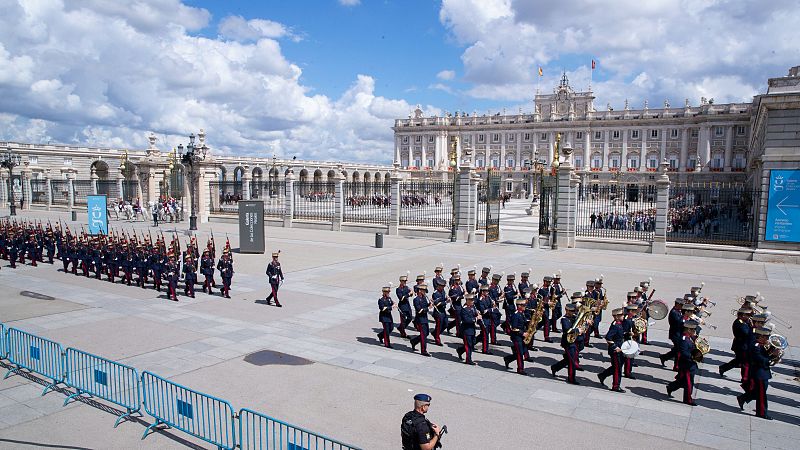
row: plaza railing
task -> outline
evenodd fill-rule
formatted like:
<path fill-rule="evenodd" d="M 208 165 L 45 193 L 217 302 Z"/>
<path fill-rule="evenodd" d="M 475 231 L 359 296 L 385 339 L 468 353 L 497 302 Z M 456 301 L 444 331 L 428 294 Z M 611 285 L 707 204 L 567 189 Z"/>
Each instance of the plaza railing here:
<path fill-rule="evenodd" d="M 685 242 L 707 244 L 746 246 L 755 246 L 757 239 L 756 223 L 761 192 L 742 185 L 717 183 L 707 183 L 705 184 L 682 184 L 670 186 L 669 209 L 667 223 L 667 240 L 673 242 Z"/>
<path fill-rule="evenodd" d="M 294 184 L 293 189 L 293 219 L 302 219 L 322 221 L 332 221 L 335 214 L 335 182 L 328 182 L 318 181 L 306 182 L 302 181 Z"/>
<path fill-rule="evenodd" d="M 486 230 L 487 208 L 487 181 L 482 181 L 478 183 L 477 198 L 477 207 L 476 228 L 480 230 Z"/>
<path fill-rule="evenodd" d="M 93 195 L 94 191 L 93 180 L 77 180 L 73 180 L 74 205 L 79 206 L 87 206 L 87 196 Z"/>
<path fill-rule="evenodd" d="M 31 179 L 30 182 L 30 200 L 31 204 L 42 205 L 46 205 L 48 202 L 47 181 L 43 179 Z"/>
<path fill-rule="evenodd" d="M 64 402 L 64 407 L 72 400 L 85 397 L 101 399 L 126 409 L 116 420 L 114 427 L 143 409 L 156 420 L 143 432 L 142 440 L 152 431 L 163 424 L 213 444 L 222 449 L 264 449 L 289 450 L 302 449 L 359 450 L 358 448 L 246 408 L 236 411 L 227 401 L 178 384 L 146 370 L 140 376 L 133 367 L 70 347 L 65 352 L 60 343 L 0 324 L 0 359 L 6 359 L 11 367 L 5 377 L 27 370 L 53 381 L 44 388 L 43 395 L 60 383 L 76 391 L 61 390 L 69 395 Z"/>
<path fill-rule="evenodd" d="M 137 199 L 138 195 L 138 182 L 135 180 L 130 180 L 126 179 L 122 181 L 122 186 L 123 190 L 122 195 L 124 201 L 129 202 L 133 202 Z"/>
<path fill-rule="evenodd" d="M 106 195 L 110 204 L 111 201 L 115 201 L 120 197 L 119 186 L 118 182 L 115 180 L 97 180 L 97 191 L 98 195 Z"/>
<path fill-rule="evenodd" d="M 211 212 L 218 214 L 238 214 L 238 201 L 243 200 L 243 187 L 241 181 L 213 181 L 209 183 L 210 195 L 212 199 L 211 204 Z"/>
<path fill-rule="evenodd" d="M 452 192 L 453 182 L 424 180 L 422 181 L 405 181 L 400 183 L 400 226 L 408 226 L 442 228 L 450 229 L 453 218 Z"/>
<path fill-rule="evenodd" d="M 577 202 L 576 225 L 576 235 L 588 237 L 648 241 L 652 241 L 655 234 L 656 212 L 656 197 L 657 189 L 655 185 L 626 184 L 611 183 L 607 184 L 593 183 L 579 187 Z"/>
<path fill-rule="evenodd" d="M 250 196 L 251 200 L 258 200 L 264 202 L 265 217 L 283 217 L 285 210 L 286 182 L 282 180 L 268 179 L 266 180 L 253 180 L 249 182 Z"/>
<path fill-rule="evenodd" d="M 52 204 L 62 206 L 69 206 L 69 185 L 67 180 L 51 180 L 50 182 L 51 188 Z"/>
<path fill-rule="evenodd" d="M 391 210 L 390 183 L 378 183 L 344 182 L 343 187 L 343 197 L 344 201 L 343 214 L 343 222 L 389 224 Z"/>

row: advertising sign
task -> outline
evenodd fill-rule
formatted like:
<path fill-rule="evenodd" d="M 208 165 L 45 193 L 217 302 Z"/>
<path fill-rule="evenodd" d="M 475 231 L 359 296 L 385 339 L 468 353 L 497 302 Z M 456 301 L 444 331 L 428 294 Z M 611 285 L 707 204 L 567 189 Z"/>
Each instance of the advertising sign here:
<path fill-rule="evenodd" d="M 764 239 L 768 241 L 791 242 L 800 242 L 800 170 L 771 170 L 770 177 L 765 234 Z"/>
<path fill-rule="evenodd" d="M 87 200 L 88 226 L 89 232 L 92 235 L 108 235 L 107 197 L 104 195 L 88 195 Z"/>
<path fill-rule="evenodd" d="M 239 221 L 240 253 L 265 253 L 264 216 L 264 205 L 263 201 L 239 201 Z"/>

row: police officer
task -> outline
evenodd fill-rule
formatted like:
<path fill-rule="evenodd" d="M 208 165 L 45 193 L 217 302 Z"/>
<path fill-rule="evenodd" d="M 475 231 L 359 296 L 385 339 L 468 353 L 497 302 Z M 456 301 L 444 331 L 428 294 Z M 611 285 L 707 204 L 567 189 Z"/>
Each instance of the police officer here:
<path fill-rule="evenodd" d="M 382 289 L 382 297 L 378 299 L 379 317 L 379 321 L 383 329 L 383 332 L 377 334 L 379 341 L 381 341 L 385 347 L 392 348 L 390 341 L 390 335 L 393 325 L 392 310 L 394 306 L 394 302 L 390 296 L 390 286 L 384 286 Z"/>
<path fill-rule="evenodd" d="M 756 399 L 756 416 L 768 420 L 772 420 L 768 413 L 768 403 L 766 393 L 771 376 L 770 361 L 770 353 L 766 348 L 769 342 L 769 337 L 771 333 L 771 329 L 766 327 L 760 327 L 754 330 L 755 342 L 749 352 L 750 380 L 745 393 L 736 397 L 741 411 L 746 403 Z"/>
<path fill-rule="evenodd" d="M 408 279 L 407 274 L 399 277 L 399 286 L 394 290 L 398 300 L 398 309 L 400 318 L 400 322 L 397 327 L 397 328 L 402 338 L 408 338 L 406 331 L 407 326 L 412 322 L 413 314 L 410 302 L 411 289 L 406 284 Z"/>
<path fill-rule="evenodd" d="M 221 293 L 225 298 L 231 298 L 229 294 L 232 278 L 234 272 L 233 265 L 229 252 L 226 248 L 222 256 L 217 265 L 217 269 L 220 273 L 223 283 L 223 287 Z"/>
<path fill-rule="evenodd" d="M 433 280 L 435 290 L 432 295 L 433 311 L 433 316 L 435 321 L 435 325 L 433 331 L 434 343 L 438 346 L 443 346 L 441 339 L 441 334 L 447 322 L 447 308 L 448 296 L 444 291 L 445 281 L 442 277 Z"/>
<path fill-rule="evenodd" d="M 567 383 L 578 385 L 579 384 L 575 379 L 575 372 L 578 366 L 578 347 L 585 336 L 583 331 L 579 326 L 574 333 L 576 339 L 572 342 L 569 342 L 569 331 L 572 327 L 576 318 L 575 315 L 577 307 L 573 302 L 565 306 L 565 315 L 561 319 L 561 329 L 562 333 L 561 346 L 564 350 L 563 359 L 557 362 L 551 366 L 551 374 L 554 378 L 557 372 L 566 367 L 568 370 Z"/>
<path fill-rule="evenodd" d="M 524 298 L 520 298 L 515 300 L 516 309 L 509 317 L 507 322 L 509 326 L 512 348 L 512 354 L 504 357 L 505 366 L 507 370 L 511 362 L 516 360 L 517 364 L 517 374 L 527 375 L 524 368 L 524 360 L 525 350 L 524 337 L 527 327 L 527 322 L 525 314 L 525 306 L 526 302 Z"/>
<path fill-rule="evenodd" d="M 185 286 L 185 294 L 192 298 L 195 298 L 194 290 L 194 286 L 196 282 L 196 270 L 194 260 L 191 254 L 187 252 L 184 261 L 183 269 Z"/>
<path fill-rule="evenodd" d="M 605 336 L 606 341 L 608 345 L 608 351 L 611 362 L 610 366 L 597 375 L 602 385 L 608 376 L 613 376 L 612 380 L 612 391 L 625 392 L 620 386 L 623 359 L 625 359 L 621 349 L 622 344 L 624 340 L 624 332 L 622 323 L 624 312 L 623 308 L 618 308 L 611 311 L 614 321 L 610 326 Z"/>
<path fill-rule="evenodd" d="M 280 252 L 272 252 L 272 260 L 268 265 L 266 271 L 271 289 L 271 293 L 265 298 L 267 304 L 271 304 L 271 300 L 274 298 L 277 307 L 282 307 L 278 299 L 278 291 L 280 284 L 284 279 L 284 277 L 280 263 L 278 259 Z"/>
<path fill-rule="evenodd" d="M 749 350 L 750 344 L 753 338 L 753 330 L 750 318 L 753 312 L 751 308 L 742 306 L 737 312 L 737 317 L 732 324 L 733 340 L 731 348 L 735 355 L 733 359 L 719 367 L 719 373 L 722 378 L 726 372 L 734 367 L 741 367 L 741 381 L 744 386 L 748 382 L 749 364 Z"/>
<path fill-rule="evenodd" d="M 472 359 L 472 355 L 475 347 L 475 332 L 476 322 L 481 320 L 481 316 L 475 306 L 475 293 L 469 293 L 465 295 L 465 304 L 461 311 L 461 316 L 460 320 L 463 345 L 457 348 L 459 359 L 462 359 L 462 355 L 466 354 L 465 364 L 471 365 L 475 365 Z"/>
<path fill-rule="evenodd" d="M 413 350 L 416 350 L 416 345 L 420 343 L 420 351 L 422 356 L 431 356 L 427 351 L 427 336 L 429 332 L 428 311 L 430 303 L 427 297 L 428 286 L 425 283 L 414 286 L 417 290 L 417 296 L 413 299 L 413 304 L 415 315 L 413 320 L 419 335 L 411 338 L 410 342 Z"/>
<path fill-rule="evenodd" d="M 402 420 L 401 427 L 402 446 L 403 450 L 433 450 L 439 441 L 441 432 L 439 426 L 427 420 L 425 416 L 429 408 L 432 398 L 426 394 L 418 394 L 414 396 L 414 410 L 405 414 Z"/>
<path fill-rule="evenodd" d="M 678 344 L 678 374 L 675 379 L 666 386 L 667 396 L 672 397 L 672 392 L 684 388 L 683 403 L 693 406 L 696 405 L 692 398 L 692 394 L 694 387 L 694 377 L 698 371 L 698 367 L 697 363 L 692 356 L 696 348 L 694 341 L 696 335 L 697 321 L 690 320 L 684 323 L 684 332 Z"/>

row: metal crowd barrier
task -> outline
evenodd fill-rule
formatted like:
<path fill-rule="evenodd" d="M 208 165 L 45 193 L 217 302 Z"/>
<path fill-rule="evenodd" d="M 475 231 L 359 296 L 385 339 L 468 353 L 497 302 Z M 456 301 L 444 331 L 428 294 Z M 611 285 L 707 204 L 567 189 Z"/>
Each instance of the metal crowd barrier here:
<path fill-rule="evenodd" d="M 65 384 L 75 389 L 75 394 L 70 395 L 64 402 L 65 407 L 71 400 L 84 394 L 101 398 L 124 408 L 128 411 L 119 416 L 114 424 L 115 428 L 125 418 L 140 411 L 141 407 L 140 378 L 135 368 L 70 347 L 66 351 L 66 367 Z"/>
<path fill-rule="evenodd" d="M 47 385 L 43 390 L 42 395 L 46 394 L 49 389 L 64 381 L 64 351 L 59 343 L 24 332 L 15 328 L 10 328 L 6 336 L 9 361 L 16 366 L 9 369 L 4 378 L 8 378 L 13 373 L 23 368 L 53 380 L 53 383 Z"/>
<path fill-rule="evenodd" d="M 4 324 L 0 323 L 0 359 L 7 359 L 8 352 L 7 348 L 8 348 L 6 343 L 7 339 L 6 334 L 6 329 Z"/>
<path fill-rule="evenodd" d="M 239 411 L 239 445 L 242 450 L 250 449 L 301 450 L 359 450 L 359 449 L 304 429 L 286 423 L 263 414 L 245 408 Z"/>
<path fill-rule="evenodd" d="M 161 424 L 165 424 L 216 445 L 221 449 L 232 450 L 236 444 L 234 427 L 235 413 L 231 405 L 226 401 L 198 392 L 162 378 L 148 371 L 143 371 L 142 378 L 144 407 L 147 413 L 157 420 L 145 430 L 142 439 L 146 438 L 150 430 Z"/>

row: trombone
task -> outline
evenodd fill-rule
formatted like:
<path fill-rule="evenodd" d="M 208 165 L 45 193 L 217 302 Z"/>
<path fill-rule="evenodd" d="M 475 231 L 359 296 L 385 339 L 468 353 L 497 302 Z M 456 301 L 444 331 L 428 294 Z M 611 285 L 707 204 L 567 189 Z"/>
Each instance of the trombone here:
<path fill-rule="evenodd" d="M 769 311 L 767 306 L 761 306 L 756 302 L 750 304 L 753 310 L 754 314 L 766 314 L 768 320 L 788 329 L 792 329 L 792 324 Z M 738 313 L 738 309 L 732 309 L 731 314 L 735 317 Z M 740 304 L 744 304 L 744 298 L 740 297 L 738 300 Z"/>

